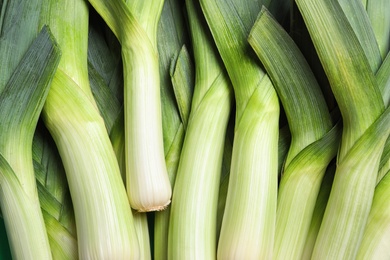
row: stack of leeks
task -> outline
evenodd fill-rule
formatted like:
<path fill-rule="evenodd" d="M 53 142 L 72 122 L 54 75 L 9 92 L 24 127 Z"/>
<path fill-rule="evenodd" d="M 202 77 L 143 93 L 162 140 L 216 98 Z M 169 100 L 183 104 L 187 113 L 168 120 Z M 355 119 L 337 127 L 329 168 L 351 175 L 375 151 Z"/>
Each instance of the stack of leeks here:
<path fill-rule="evenodd" d="M 75 0 L 0 0 L 0 259 L 389 259 L 390 235 L 390 43 L 390 0 L 342 0 Z"/>

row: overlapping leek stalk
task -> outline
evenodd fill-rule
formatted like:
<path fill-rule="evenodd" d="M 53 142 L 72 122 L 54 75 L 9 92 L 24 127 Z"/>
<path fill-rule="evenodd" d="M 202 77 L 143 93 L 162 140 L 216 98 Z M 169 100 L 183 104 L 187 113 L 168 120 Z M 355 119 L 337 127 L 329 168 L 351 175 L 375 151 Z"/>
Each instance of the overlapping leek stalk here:
<path fill-rule="evenodd" d="M 379 183 L 376 188 L 370 213 L 368 219 L 367 224 L 357 256 L 357 259 L 388 259 L 390 256 L 388 249 L 390 245 L 390 206 L 389 200 L 390 194 L 390 174 L 387 173 Z"/>
<path fill-rule="evenodd" d="M 378 87 L 382 95 L 383 100 L 385 107 L 388 107 L 390 103 L 390 51 L 376 74 L 376 76 Z M 390 138 L 387 139 L 381 158 L 377 179 L 378 184 L 384 175 L 385 176 L 390 169 Z"/>
<path fill-rule="evenodd" d="M 234 138 L 229 184 L 224 215 L 218 245 L 218 257 L 222 259 L 230 258 L 245 259 L 261 258 L 270 260 L 273 252 L 276 210 L 277 190 L 279 105 L 277 96 L 270 80 L 254 58 L 246 39 L 259 11 L 262 2 L 256 1 L 238 1 L 202 0 L 200 3 L 213 37 L 233 85 L 236 103 L 236 114 Z"/>
<path fill-rule="evenodd" d="M 139 255 L 138 241 L 133 223 L 133 217 L 121 176 L 119 166 L 106 129 L 103 119 L 100 114 L 91 91 L 88 78 L 87 54 L 88 38 L 88 6 L 86 2 L 80 0 L 70 1 L 48 1 L 42 5 L 41 22 L 49 24 L 63 51 L 63 55 L 43 110 L 43 119 L 56 144 L 64 165 L 74 208 L 76 223 L 79 254 L 80 259 L 118 259 L 129 258 L 136 259 Z"/>
<path fill-rule="evenodd" d="M 317 259 L 351 259 L 355 257 L 360 243 L 370 209 L 376 182 L 376 176 L 379 165 L 379 159 L 388 135 L 388 130 L 378 133 L 380 127 L 371 124 L 380 116 L 384 109 L 382 98 L 373 72 L 358 39 L 349 23 L 338 2 L 333 0 L 329 1 L 315 0 L 316 1 L 296 0 L 298 5 L 331 85 L 334 95 L 339 106 L 343 121 L 343 133 L 339 152 L 335 177 L 324 216 L 314 249 L 312 258 Z"/>
<path fill-rule="evenodd" d="M 373 201 L 370 212 L 357 256 L 357 259 L 389 259 L 389 254 L 388 249 L 389 245 L 390 223 L 390 205 L 389 201 L 390 191 L 390 176 L 389 172 L 390 166 L 390 140 L 388 137 L 381 158 L 375 191 Z M 388 96 L 390 79 L 390 54 L 388 54 L 381 67 L 376 75 L 378 86 L 382 93 L 386 108 L 389 104 L 389 94 Z"/>
<path fill-rule="evenodd" d="M 6 227 L 13 259 L 52 259 L 49 243 L 39 201 L 34 173 L 32 154 L 32 145 L 34 132 L 53 77 L 60 59 L 60 51 L 47 27 L 44 27 L 36 39 L 28 49 L 11 75 L 1 75 L 7 84 L 0 86 L 0 108 L 1 112 L 0 137 L 0 203 Z M 8 48 L 10 43 L 15 43 L 10 35 L 5 34 L 0 56 L 6 60 L 11 60 L 10 53 L 2 52 Z M 28 35 L 25 41 L 30 41 Z M 26 32 L 32 36 L 31 32 Z"/>
<path fill-rule="evenodd" d="M 33 158 L 35 177 L 37 181 L 38 194 L 48 236 L 53 259 L 78 259 L 78 251 L 74 213 L 64 168 L 54 142 L 50 137 L 50 135 L 44 126 L 42 121 L 39 121 L 33 140 Z"/>
<path fill-rule="evenodd" d="M 367 1 L 366 5 L 365 5 L 367 13 L 373 29 L 381 55 L 383 60 L 387 55 L 390 50 L 390 16 L 388 15 L 390 12 L 390 2 L 386 0 L 378 0 L 374 1 Z"/>
<path fill-rule="evenodd" d="M 257 21 L 251 31 L 248 40 L 265 67 L 273 82 L 276 90 L 286 113 L 291 135 L 291 143 L 284 167 L 278 192 L 278 200 L 275 237 L 274 254 L 274 259 L 301 259 L 315 204 L 322 180 L 329 163 L 336 155 L 338 147 L 338 138 L 341 132 L 339 125 L 330 131 L 332 124 L 330 114 L 320 88 L 305 59 L 293 41 L 284 30 L 273 18 L 267 10 L 263 8 Z"/>
<path fill-rule="evenodd" d="M 231 107 L 232 91 L 230 83 L 216 49 L 213 45 L 212 38 L 205 25 L 199 5 L 195 5 L 192 1 L 187 1 L 186 4 L 189 21 L 193 50 L 195 58 L 195 85 L 188 124 L 183 145 L 173 193 L 170 218 L 168 249 L 168 259 L 214 259 L 216 250 L 217 214 L 217 206 L 226 130 Z"/>
<path fill-rule="evenodd" d="M 310 260 L 311 258 L 315 243 L 321 224 L 327 203 L 331 189 L 333 181 L 336 165 L 334 161 L 329 165 L 324 176 L 317 198 L 310 225 L 306 239 L 304 247 L 301 258 L 303 260 Z"/>
<path fill-rule="evenodd" d="M 171 193 L 171 187 L 167 172 L 164 155 L 160 91 L 160 82 L 158 56 L 156 39 L 157 35 L 157 27 L 164 1 L 160 0 L 154 1 L 130 1 L 126 3 L 121 0 L 113 1 L 89 0 L 92 5 L 102 17 L 117 37 L 121 44 L 124 74 L 124 97 L 126 176 L 126 186 L 131 206 L 138 211 L 147 211 L 162 210 L 170 203 Z"/>
<path fill-rule="evenodd" d="M 338 0 L 339 3 L 356 36 L 357 37 L 362 48 L 373 72 L 375 73 L 381 65 L 382 61 L 380 50 L 376 39 L 375 34 L 368 15 L 363 5 L 361 0 Z"/>

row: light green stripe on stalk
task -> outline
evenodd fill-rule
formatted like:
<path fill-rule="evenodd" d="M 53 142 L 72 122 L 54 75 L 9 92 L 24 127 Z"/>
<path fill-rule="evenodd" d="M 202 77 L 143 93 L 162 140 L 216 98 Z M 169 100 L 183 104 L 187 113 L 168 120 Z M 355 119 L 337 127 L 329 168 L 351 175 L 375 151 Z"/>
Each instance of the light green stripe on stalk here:
<path fill-rule="evenodd" d="M 389 239 L 390 235 L 390 203 L 389 199 L 390 195 L 390 174 L 388 172 L 379 183 L 376 188 L 370 213 L 367 224 L 357 256 L 357 259 L 371 259 L 382 260 L 389 259 L 390 255 L 389 251 L 390 241 Z"/>
<path fill-rule="evenodd" d="M 0 131 L 1 135 L 0 142 L 1 167 L 0 172 L 0 202 L 13 259 L 51 259 L 52 256 L 38 197 L 33 165 L 32 150 L 32 145 L 34 133 L 42 108 L 49 91 L 50 85 L 60 59 L 60 50 L 48 28 L 44 27 L 36 39 L 30 46 L 11 76 L 0 94 Z"/>
<path fill-rule="evenodd" d="M 234 139 L 230 177 L 225 209 L 218 246 L 218 257 L 222 259 L 232 257 L 243 259 L 254 258 L 264 258 L 269 259 L 272 255 L 273 251 L 276 211 L 277 190 L 279 105 L 276 93 L 269 78 L 265 74 L 256 60 L 247 39 L 250 30 L 260 10 L 261 4 L 257 1 L 223 1 L 219 0 L 209 1 L 202 0 L 200 3 L 208 24 L 233 86 L 235 95 L 236 105 L 235 135 Z"/>
<path fill-rule="evenodd" d="M 327 133 L 324 137 L 308 146 L 294 158 L 289 167 L 285 170 L 279 185 L 278 202 L 276 223 L 275 246 L 274 259 L 301 259 L 305 246 L 306 241 L 310 228 L 310 223 L 314 213 L 317 198 L 319 193 L 322 180 L 330 161 L 334 158 L 337 152 L 339 140 L 341 135 L 341 125 L 337 125 Z"/>
<path fill-rule="evenodd" d="M 313 259 L 347 259 L 354 258 L 363 232 L 369 212 L 376 181 L 371 177 L 377 175 L 379 160 L 375 157 L 381 154 L 387 135 L 383 137 L 382 133 L 377 137 L 378 133 L 367 131 L 382 112 L 384 107 L 381 95 L 376 83 L 376 79 L 358 39 L 349 24 L 337 0 L 296 0 L 297 5 L 303 17 L 330 83 L 341 113 L 343 121 L 343 132 L 335 177 L 328 203 L 313 253 Z M 369 147 L 368 142 L 372 142 Z"/>
<path fill-rule="evenodd" d="M 160 89 L 160 82 L 158 56 L 156 38 L 157 40 L 157 27 L 164 1 L 160 0 L 154 1 L 132 1 L 127 4 L 121 0 L 114 1 L 90 0 L 91 4 L 103 18 L 121 43 L 124 76 L 125 143 L 127 190 L 131 206 L 140 211 L 150 211 L 164 209 L 170 202 L 171 190 L 164 157 Z M 138 153 L 131 153 L 134 149 Z"/>
<path fill-rule="evenodd" d="M 88 4 L 83 1 L 52 1 L 48 0 L 41 15 L 41 22 L 50 24 L 66 56 L 60 63 L 43 110 L 43 119 L 56 144 L 65 168 L 75 213 L 79 253 L 79 258 L 86 259 L 108 259 L 139 258 L 139 247 L 133 224 L 133 218 L 121 177 L 119 167 L 103 119 L 100 115 L 90 89 L 87 66 L 88 18 Z"/>
<path fill-rule="evenodd" d="M 187 0 L 186 4 L 192 41 L 193 51 L 195 58 L 195 81 L 194 94 L 192 100 L 191 110 L 177 173 L 172 200 L 168 241 L 168 259 L 214 259 L 217 248 L 217 206 L 225 138 L 232 101 L 232 90 L 217 51 L 212 41 L 212 37 L 208 31 L 206 23 L 203 19 L 200 7 Z"/>
<path fill-rule="evenodd" d="M 378 70 L 382 61 L 381 55 L 370 20 L 364 7 L 361 0 L 338 0 L 339 3 L 343 11 L 355 33 L 363 49 L 371 68 L 374 73 Z M 367 3 L 373 2 L 372 0 Z"/>
<path fill-rule="evenodd" d="M 167 206 L 169 207 L 163 211 L 156 212 L 155 216 L 154 227 L 154 259 L 168 259 L 168 239 L 170 216 L 170 212 L 171 206 Z M 177 134 L 174 140 L 172 141 L 170 149 L 167 153 L 165 159 L 166 157 L 167 168 L 169 175 L 170 180 L 172 184 L 174 184 L 176 177 L 177 170 L 178 166 L 185 133 L 182 123 L 177 130 Z"/>
<path fill-rule="evenodd" d="M 384 112 L 367 130 L 364 134 L 355 144 L 344 158 L 338 165 L 336 169 L 336 173 L 328 203 L 314 249 L 312 259 L 355 259 L 356 258 L 367 222 L 369 212 L 371 208 L 377 178 L 373 178 L 378 171 L 380 158 L 385 143 L 390 133 L 390 108 L 387 108 Z M 344 185 L 347 181 L 351 185 Z"/>
<path fill-rule="evenodd" d="M 372 27 L 375 35 L 376 40 L 379 46 L 380 52 L 383 59 L 384 59 L 390 50 L 390 14 L 389 16 L 390 10 L 390 1 L 386 0 L 371 0 L 367 2 L 366 8 L 368 16 L 371 22 Z"/>
<path fill-rule="evenodd" d="M 309 230 L 307 235 L 303 251 L 301 258 L 303 260 L 310 260 L 311 258 L 315 243 L 320 227 L 323 217 L 331 189 L 335 171 L 336 165 L 333 160 L 327 169 L 321 184 L 321 186 L 317 197 L 315 206 L 310 224 Z"/>
<path fill-rule="evenodd" d="M 152 259 L 151 254 L 150 238 L 149 233 L 149 229 L 147 219 L 147 213 L 143 212 L 137 212 L 133 211 L 134 220 L 134 224 L 139 242 L 140 248 L 140 255 L 139 259 L 146 260 L 150 260 Z"/>
<path fill-rule="evenodd" d="M 335 156 L 337 152 L 341 126 L 337 127 L 328 133 L 332 124 L 330 114 L 320 88 L 309 66 L 304 57 L 288 34 L 273 18 L 267 10 L 263 8 L 256 23 L 252 29 L 248 39 L 270 76 L 286 113 L 291 133 L 291 144 L 282 175 L 281 181 L 279 185 L 274 254 L 274 259 L 300 259 L 301 257 L 320 186 L 324 174 L 329 163 Z"/>

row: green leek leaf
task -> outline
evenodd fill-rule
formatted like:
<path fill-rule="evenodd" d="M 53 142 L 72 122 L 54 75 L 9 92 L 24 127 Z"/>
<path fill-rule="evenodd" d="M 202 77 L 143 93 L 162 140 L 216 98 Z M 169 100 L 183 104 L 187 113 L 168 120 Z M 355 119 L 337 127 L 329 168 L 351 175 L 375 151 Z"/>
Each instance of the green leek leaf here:
<path fill-rule="evenodd" d="M 34 173 L 32 155 L 32 145 L 34 132 L 43 106 L 60 59 L 61 53 L 57 44 L 47 27 L 43 27 L 36 40 L 32 43 L 0 94 L 0 110 L 2 111 L 0 129 L 1 134 L 0 145 L 0 151 L 3 160 L 7 160 L 7 165 L 2 161 L 1 182 L 1 191 L 0 202 L 13 257 L 22 259 L 26 258 L 51 259 L 51 253 L 38 198 L 36 183 Z"/>
<path fill-rule="evenodd" d="M 359 41 L 359 42 L 363 49 L 372 70 L 375 74 L 378 69 L 382 61 L 381 54 L 376 39 L 373 28 L 370 21 L 369 17 L 361 1 L 362 0 L 338 0 L 339 3 L 349 22 Z"/>

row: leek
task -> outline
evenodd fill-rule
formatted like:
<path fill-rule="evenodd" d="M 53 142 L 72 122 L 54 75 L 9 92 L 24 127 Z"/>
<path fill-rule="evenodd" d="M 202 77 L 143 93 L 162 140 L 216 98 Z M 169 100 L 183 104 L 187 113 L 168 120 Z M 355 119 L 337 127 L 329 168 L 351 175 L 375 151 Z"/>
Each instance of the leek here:
<path fill-rule="evenodd" d="M 120 169 L 103 120 L 99 112 L 90 88 L 88 76 L 87 56 L 88 36 L 88 6 L 85 1 L 48 1 L 43 4 L 43 10 L 41 14 L 41 22 L 49 24 L 57 37 L 63 52 L 63 57 L 61 61 L 43 110 L 43 119 L 56 144 L 64 166 L 74 207 L 79 255 L 80 259 L 107 259 L 139 258 L 139 246 L 134 227 L 132 214 L 120 173 Z"/>
<path fill-rule="evenodd" d="M 217 256 L 222 259 L 231 258 L 245 259 L 252 258 L 258 258 L 271 259 L 273 252 L 276 211 L 278 164 L 277 153 L 278 141 L 279 105 L 276 93 L 270 80 L 258 63 L 253 59 L 247 39 L 250 30 L 260 9 L 260 3 L 256 1 L 206 1 L 202 0 L 200 3 L 213 37 L 233 85 L 236 103 L 236 115 L 232 159 L 226 203 L 218 245 Z"/>
<path fill-rule="evenodd" d="M 377 43 L 378 44 L 382 59 L 384 59 L 390 50 L 390 16 L 388 15 L 390 12 L 390 2 L 386 0 L 377 0 L 375 1 L 367 1 L 366 8 L 369 19 L 371 22 L 372 28 L 374 32 Z"/>
<path fill-rule="evenodd" d="M 316 259 L 350 259 L 356 257 L 357 250 L 365 227 L 371 204 L 376 181 L 372 176 L 377 174 L 379 163 L 379 156 L 382 152 L 387 136 L 385 131 L 376 137 L 375 126 L 370 126 L 381 114 L 384 108 L 383 102 L 372 70 L 357 37 L 337 1 L 313 1 L 297 0 L 296 2 L 302 14 L 331 85 L 332 90 L 339 106 L 343 121 L 343 133 L 338 158 L 338 163 L 332 188 L 319 233 L 317 238 L 312 257 Z"/>
<path fill-rule="evenodd" d="M 357 255 L 357 259 L 388 259 L 390 256 L 388 249 L 390 245 L 389 235 L 390 237 L 390 205 L 388 199 L 390 195 L 390 174 L 386 174 L 376 187 L 371 210 L 367 221 L 367 225 Z"/>
<path fill-rule="evenodd" d="M 301 257 L 320 186 L 329 162 L 335 157 L 338 147 L 339 127 L 335 127 L 333 131 L 329 131 L 332 124 L 326 103 L 319 86 L 305 59 L 292 40 L 283 29 L 271 16 L 264 7 L 249 36 L 248 40 L 261 60 L 271 78 L 286 113 L 291 135 L 291 144 L 285 162 L 284 169 L 279 186 L 275 236 L 274 259 L 300 259 Z"/>
<path fill-rule="evenodd" d="M 59 49 L 47 27 L 44 27 L 36 39 L 31 45 L 8 80 L 6 86 L 1 86 L 0 101 L 1 118 L 0 130 L 1 134 L 0 145 L 0 203 L 10 245 L 12 257 L 16 259 L 51 259 L 52 256 L 42 214 L 39 203 L 32 158 L 32 145 L 34 132 L 53 77 L 59 61 L 60 53 Z"/>
<path fill-rule="evenodd" d="M 220 60 L 216 49 L 213 44 L 211 35 L 206 31 L 207 27 L 202 19 L 200 7 L 196 5 L 191 1 L 187 1 L 186 3 L 196 68 L 194 93 L 192 99 L 191 109 L 179 163 L 172 201 L 170 217 L 168 248 L 168 259 L 214 259 L 216 250 L 217 214 L 217 205 L 226 130 L 230 112 L 232 93 L 226 73 Z"/>
<path fill-rule="evenodd" d="M 335 160 L 333 160 L 327 169 L 325 174 L 317 197 L 315 206 L 311 220 L 310 225 L 302 254 L 302 260 L 307 260 L 311 259 L 312 254 L 317 236 L 318 236 L 318 232 L 320 228 L 324 213 L 331 189 L 333 181 L 335 171 L 336 167 Z"/>
<path fill-rule="evenodd" d="M 43 121 L 40 121 L 35 132 L 33 143 L 33 158 L 35 177 L 37 181 L 38 194 L 48 236 L 52 255 L 54 259 L 78 259 L 78 254 L 76 230 L 73 207 L 71 200 L 68 186 L 64 169 L 56 147 L 47 130 L 43 125 Z"/>
<path fill-rule="evenodd" d="M 127 191 L 131 206 L 138 211 L 149 211 L 162 210 L 170 203 L 171 193 L 171 187 L 167 172 L 164 155 L 160 93 L 160 84 L 158 56 L 156 39 L 157 35 L 157 26 L 164 1 L 130 1 L 126 3 L 121 0 L 115 1 L 89 0 L 91 4 L 103 18 L 121 43 L 124 74 L 124 90 L 125 142 Z"/>

